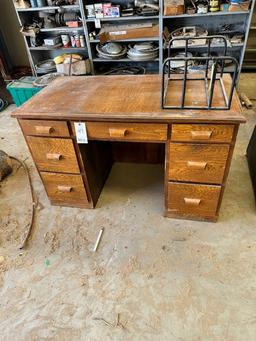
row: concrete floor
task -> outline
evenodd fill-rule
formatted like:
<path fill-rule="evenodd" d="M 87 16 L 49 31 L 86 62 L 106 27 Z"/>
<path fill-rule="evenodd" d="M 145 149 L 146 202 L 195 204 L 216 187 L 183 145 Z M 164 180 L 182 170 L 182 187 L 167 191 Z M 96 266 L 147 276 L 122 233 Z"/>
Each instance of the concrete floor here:
<path fill-rule="evenodd" d="M 163 217 L 163 167 L 158 165 L 135 165 L 115 164 L 95 210 L 88 210 L 54 207 L 50 206 L 16 121 L 10 118 L 11 107 L 0 115 L 0 148 L 26 161 L 32 174 L 35 191 L 39 202 L 32 240 L 25 251 L 18 251 L 20 238 L 28 221 L 30 207 L 25 175 L 22 169 L 17 170 L 2 183 L 0 189 L 0 340 L 59 340 L 63 341 L 84 340 L 95 341 L 120 340 L 157 340 L 207 340 L 254 341 L 256 337 L 256 209 L 245 156 L 246 147 L 253 128 L 256 123 L 256 113 L 252 110 L 246 111 L 247 124 L 241 126 L 218 224 L 168 219 Z M 99 231 L 104 225 L 105 231 L 97 253 L 91 252 Z M 114 325 L 118 314 L 124 328 Z"/>

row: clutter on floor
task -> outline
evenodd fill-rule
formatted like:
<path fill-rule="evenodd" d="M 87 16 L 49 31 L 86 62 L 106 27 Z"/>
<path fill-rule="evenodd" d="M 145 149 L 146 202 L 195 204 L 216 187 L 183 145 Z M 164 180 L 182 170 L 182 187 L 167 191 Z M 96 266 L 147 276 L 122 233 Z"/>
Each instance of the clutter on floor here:
<path fill-rule="evenodd" d="M 0 181 L 1 181 L 8 175 L 12 172 L 12 163 L 11 159 L 4 151 L 0 150 Z"/>
<path fill-rule="evenodd" d="M 26 174 L 27 180 L 28 181 L 31 200 L 32 209 L 31 209 L 29 222 L 25 227 L 25 229 L 22 234 L 20 238 L 20 242 L 19 249 L 23 249 L 26 245 L 30 236 L 31 230 L 32 230 L 35 217 L 35 213 L 36 203 L 35 196 L 33 191 L 31 178 L 27 165 L 22 161 L 16 157 L 7 155 L 4 151 L 0 150 L 0 182 L 2 181 L 9 175 L 13 172 L 13 162 L 14 162 L 18 163 L 20 167 L 22 167 Z M 11 196 L 11 192 L 10 190 L 10 194 Z"/>
<path fill-rule="evenodd" d="M 0 98 L 0 113 L 2 111 L 8 106 L 8 102 L 4 99 Z"/>

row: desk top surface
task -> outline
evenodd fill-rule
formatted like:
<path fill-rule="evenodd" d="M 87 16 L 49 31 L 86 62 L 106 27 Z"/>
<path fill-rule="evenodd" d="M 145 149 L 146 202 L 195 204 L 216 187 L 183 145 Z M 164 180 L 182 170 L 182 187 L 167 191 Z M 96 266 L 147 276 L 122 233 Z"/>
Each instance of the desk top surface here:
<path fill-rule="evenodd" d="M 229 110 L 215 110 L 161 109 L 160 103 L 161 91 L 161 77 L 158 75 L 141 75 L 139 76 L 96 76 L 74 77 L 60 77 L 53 82 L 12 113 L 12 116 L 17 118 L 67 120 L 95 120 L 102 121 L 110 119 L 117 121 L 177 122 L 214 122 L 233 123 L 246 122 L 242 114 L 240 102 L 236 93 L 234 94 L 231 109 Z M 230 77 L 225 74 L 224 84 L 230 84 Z M 204 91 L 197 91 L 199 100 Z M 173 95 L 179 97 L 179 93 Z M 218 94 L 215 100 L 218 101 Z"/>

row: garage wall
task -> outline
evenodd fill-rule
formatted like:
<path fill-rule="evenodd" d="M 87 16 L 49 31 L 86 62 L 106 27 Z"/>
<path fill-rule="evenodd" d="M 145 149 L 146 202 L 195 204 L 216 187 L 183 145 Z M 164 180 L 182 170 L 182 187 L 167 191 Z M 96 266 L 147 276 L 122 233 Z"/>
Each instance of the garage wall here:
<path fill-rule="evenodd" d="M 20 29 L 13 2 L 12 0 L 0 0 L 0 28 L 6 44 L 11 61 L 13 66 L 24 66 L 29 65 L 29 63 L 23 38 L 19 31 Z"/>

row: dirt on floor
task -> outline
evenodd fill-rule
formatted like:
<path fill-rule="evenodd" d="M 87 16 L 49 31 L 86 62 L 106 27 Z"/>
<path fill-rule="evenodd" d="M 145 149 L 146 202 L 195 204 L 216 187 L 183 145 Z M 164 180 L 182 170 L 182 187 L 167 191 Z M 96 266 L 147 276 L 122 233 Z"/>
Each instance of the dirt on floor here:
<path fill-rule="evenodd" d="M 31 239 L 26 250 L 18 250 L 31 213 L 31 204 L 25 172 L 15 164 L 13 173 L 0 184 L 0 340 L 8 341 L 53 340 L 87 340 L 91 341 L 112 340 L 152 341 L 171 340 L 200 340 L 255 341 L 256 335 L 256 208 L 245 155 L 246 146 L 256 121 L 255 110 L 245 111 L 248 121 L 240 130 L 218 223 L 209 223 L 163 218 L 163 165 L 115 164 L 98 202 L 97 208 L 93 210 L 59 207 L 54 207 L 50 205 L 15 118 L 10 118 L 12 107 L 0 114 L 0 149 L 25 161 L 30 171 L 37 200 L 36 218 Z M 92 251 L 99 231 L 103 226 L 105 230 L 97 252 Z"/>

